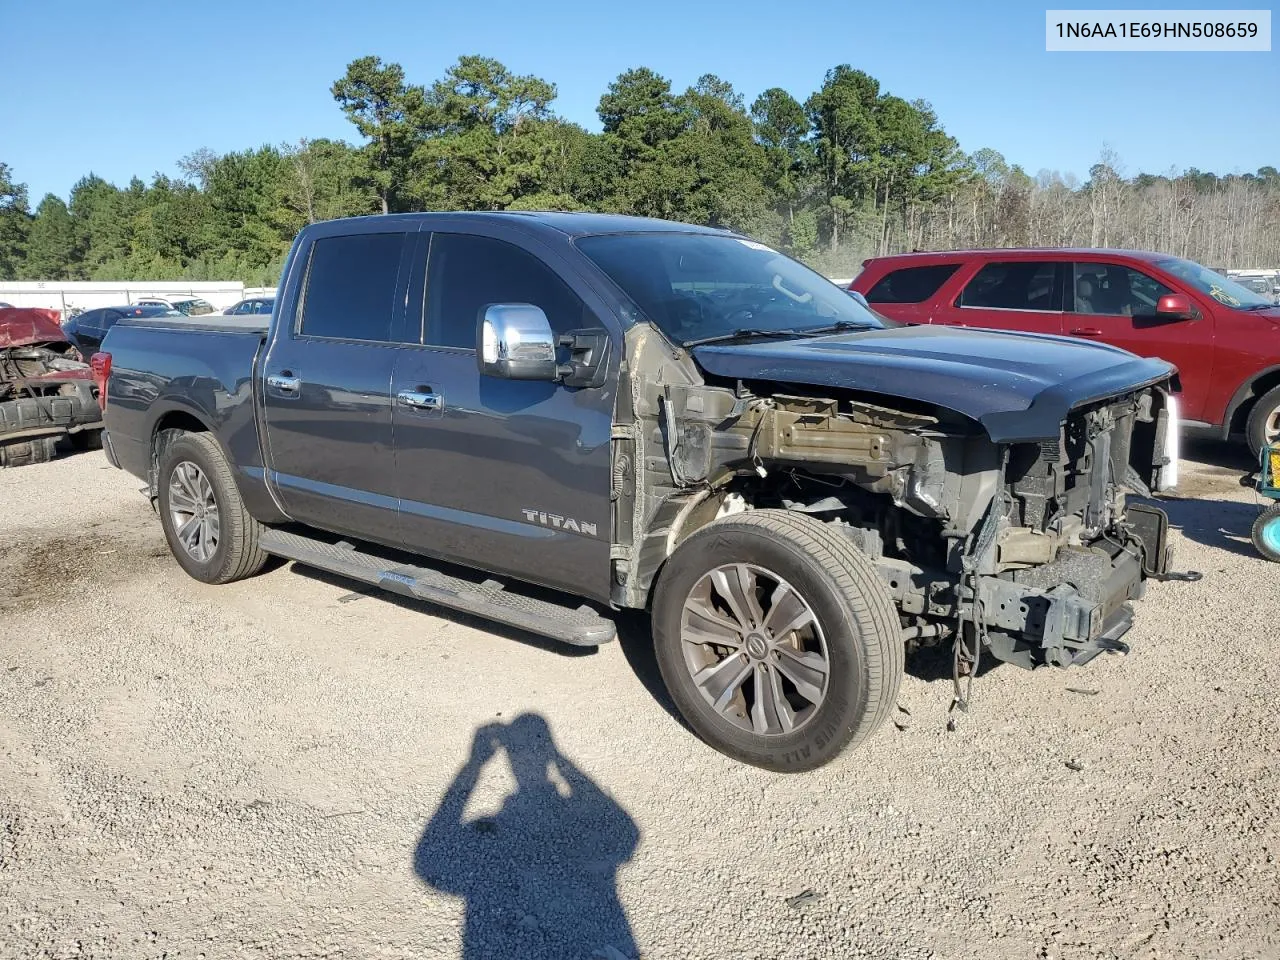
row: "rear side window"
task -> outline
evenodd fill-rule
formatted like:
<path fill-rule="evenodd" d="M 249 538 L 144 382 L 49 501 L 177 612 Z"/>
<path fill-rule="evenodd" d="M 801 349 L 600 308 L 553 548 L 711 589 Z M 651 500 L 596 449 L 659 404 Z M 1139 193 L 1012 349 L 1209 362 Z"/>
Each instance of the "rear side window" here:
<path fill-rule="evenodd" d="M 430 244 L 426 299 L 425 343 L 429 345 L 475 349 L 478 319 L 484 307 L 497 303 L 526 303 L 542 308 L 554 332 L 563 333 L 592 324 L 584 320 L 585 306 L 560 277 L 535 256 L 511 244 L 491 238 L 464 234 L 432 233 Z"/>
<path fill-rule="evenodd" d="M 382 342 L 391 342 L 396 292 L 404 233 L 378 233 L 321 238 L 313 244 L 305 287 L 300 331 L 303 336 Z"/>
<path fill-rule="evenodd" d="M 927 266 L 909 267 L 892 271 L 880 279 L 866 294 L 867 301 L 874 303 L 920 303 L 932 297 L 938 290 L 958 269 L 959 264 L 936 264 Z"/>
<path fill-rule="evenodd" d="M 1062 281 L 1067 265 L 1053 262 L 1013 261 L 988 263 L 966 286 L 957 301 L 957 306 L 996 309 L 1043 311 L 1062 311 Z"/>

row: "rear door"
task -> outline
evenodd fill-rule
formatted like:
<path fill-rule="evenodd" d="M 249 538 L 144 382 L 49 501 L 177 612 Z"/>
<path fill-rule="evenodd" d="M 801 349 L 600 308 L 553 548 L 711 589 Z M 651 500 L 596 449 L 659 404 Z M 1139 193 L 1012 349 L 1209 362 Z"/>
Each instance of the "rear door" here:
<path fill-rule="evenodd" d="M 86 360 L 99 349 L 104 333 L 102 329 L 102 318 L 108 312 L 104 309 L 88 310 L 73 318 L 63 325 L 63 330 L 73 342 Z"/>
<path fill-rule="evenodd" d="M 87 312 L 77 318 L 75 331 L 78 347 L 87 360 L 93 353 L 99 351 L 107 332 L 123 315 L 120 311 L 107 308 Z"/>
<path fill-rule="evenodd" d="M 1197 319 L 1170 320 L 1156 317 L 1155 308 L 1160 297 L 1176 293 L 1186 294 L 1194 305 L 1199 306 L 1197 295 L 1185 288 L 1175 288 L 1136 266 L 1113 261 L 1086 261 L 1073 264 L 1071 295 L 1066 316 L 1066 332 L 1073 336 L 1104 342 L 1142 356 L 1164 359 L 1178 367 L 1182 386 L 1183 418 L 1195 420 L 1202 419 L 1213 366 L 1213 313 L 1198 309 Z"/>
<path fill-rule="evenodd" d="M 1056 334 L 1063 333 L 1063 291 L 1071 264 L 1046 260 L 994 259 L 986 261 L 965 282 L 957 295 L 935 306 L 933 323 Z"/>
<path fill-rule="evenodd" d="M 567 388 L 557 383 L 508 380 L 480 375 L 475 352 L 477 322 L 489 303 L 527 303 L 542 308 L 557 335 L 581 328 L 603 328 L 605 311 L 592 292 L 541 244 L 513 231 L 487 225 L 488 234 L 441 229 L 420 237 L 418 263 L 427 264 L 424 293 L 416 272 L 409 313 L 422 319 L 422 347 L 402 351 L 394 374 L 393 397 L 406 393 L 435 397 L 433 410 L 397 403 L 394 408 L 395 466 L 404 547 L 496 573 L 507 573 L 582 595 L 605 600 L 609 590 L 610 502 L 609 450 L 616 378 L 608 378 L 601 388 Z M 611 362 L 617 363 L 616 341 Z"/>
<path fill-rule="evenodd" d="M 392 543 L 398 540 L 391 411 L 391 379 L 404 322 L 405 269 L 418 226 L 394 222 L 362 224 L 358 234 L 340 232 L 352 228 L 345 224 L 328 234 L 321 230 L 307 252 L 298 295 L 285 301 L 292 313 L 279 319 L 274 339 L 261 365 L 270 482 L 289 516 L 300 522 L 352 536 Z"/>

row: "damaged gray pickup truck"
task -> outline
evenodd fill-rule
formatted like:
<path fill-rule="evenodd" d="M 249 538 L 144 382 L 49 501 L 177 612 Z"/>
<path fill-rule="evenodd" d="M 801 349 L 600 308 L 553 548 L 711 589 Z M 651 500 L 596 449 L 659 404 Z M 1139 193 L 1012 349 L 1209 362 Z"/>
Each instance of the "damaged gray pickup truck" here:
<path fill-rule="evenodd" d="M 1166 516 L 1156 507 L 1126 502 L 1126 491 L 1148 496 L 1176 483 L 1178 428 L 1174 369 L 1109 347 L 1044 336 L 926 326 L 893 329 L 845 291 L 768 247 L 725 231 L 635 218 L 560 213 L 407 214 L 326 222 L 305 228 L 292 247 L 271 318 L 137 318 L 118 323 L 95 358 L 112 462 L 145 479 L 176 561 L 196 579 L 218 584 L 256 574 L 273 555 L 574 644 L 595 645 L 615 637 L 609 610 L 648 609 L 657 659 L 670 695 L 695 732 L 727 755 L 774 770 L 811 770 L 868 736 L 892 710 L 909 647 L 943 643 L 954 652 L 957 687 L 983 653 L 1024 667 L 1081 665 L 1104 651 L 1118 651 L 1147 580 L 1171 578 Z"/>

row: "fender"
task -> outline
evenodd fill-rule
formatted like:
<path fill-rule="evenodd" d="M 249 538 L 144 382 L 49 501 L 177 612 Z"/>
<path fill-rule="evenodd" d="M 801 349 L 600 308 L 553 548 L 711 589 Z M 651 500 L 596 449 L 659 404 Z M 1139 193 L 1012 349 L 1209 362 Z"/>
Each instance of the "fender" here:
<path fill-rule="evenodd" d="M 232 455 L 207 413 L 187 397 L 175 393 L 158 399 L 150 408 L 148 421 L 149 495 L 153 503 L 158 495 L 158 464 L 156 442 L 163 420 L 173 414 L 180 414 L 197 422 L 212 437 L 230 466 L 233 479 L 251 515 L 260 522 L 271 523 L 286 522 L 289 518 L 282 513 L 267 487 L 262 466 L 245 465 Z"/>
<path fill-rule="evenodd" d="M 1280 375 L 1280 364 L 1276 364 L 1256 372 L 1239 387 L 1228 404 L 1222 425 L 1214 430 L 1214 434 L 1224 440 L 1228 438 L 1231 424 L 1237 412 L 1244 402 L 1254 395 L 1254 385 L 1265 378 L 1273 374 Z"/>

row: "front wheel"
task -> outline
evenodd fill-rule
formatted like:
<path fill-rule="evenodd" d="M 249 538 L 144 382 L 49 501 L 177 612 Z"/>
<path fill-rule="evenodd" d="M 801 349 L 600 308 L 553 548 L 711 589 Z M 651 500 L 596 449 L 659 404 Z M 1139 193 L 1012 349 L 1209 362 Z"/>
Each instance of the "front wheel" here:
<path fill-rule="evenodd" d="M 896 701 L 905 655 L 898 614 L 873 565 L 845 535 L 806 515 L 777 510 L 759 510 L 720 519 L 695 532 L 680 545 L 665 565 L 656 589 L 653 617 L 656 656 L 664 681 L 676 705 L 695 732 L 716 749 L 736 759 L 771 770 L 793 772 L 815 769 L 870 735 L 885 720 Z"/>
<path fill-rule="evenodd" d="M 227 460 L 215 440 L 206 433 L 184 433 L 164 448 L 159 466 L 158 506 L 163 530 L 174 557 L 187 573 L 197 580 L 212 584 L 227 583 L 259 573 L 269 557 L 257 546 L 262 526 L 248 514 L 233 478 Z"/>
<path fill-rule="evenodd" d="M 1280 562 L 1280 502 L 1264 510 L 1255 521 L 1252 531 L 1252 540 L 1259 553 L 1267 559 L 1274 562 Z"/>
<path fill-rule="evenodd" d="M 1252 454 L 1257 457 L 1261 450 L 1270 444 L 1280 442 L 1280 386 L 1276 386 L 1258 399 L 1251 411 L 1246 426 L 1246 437 Z"/>

